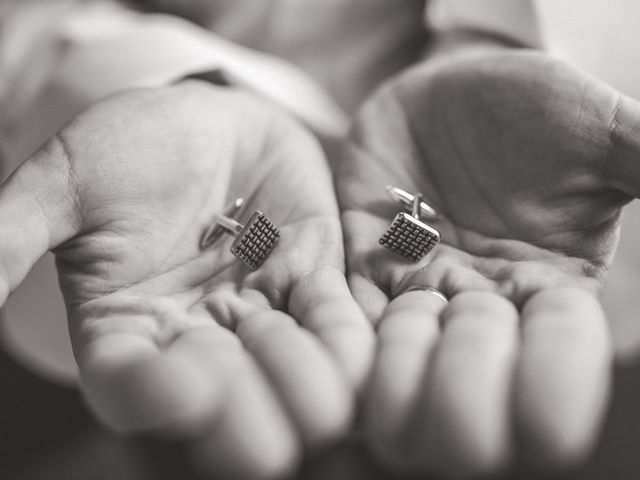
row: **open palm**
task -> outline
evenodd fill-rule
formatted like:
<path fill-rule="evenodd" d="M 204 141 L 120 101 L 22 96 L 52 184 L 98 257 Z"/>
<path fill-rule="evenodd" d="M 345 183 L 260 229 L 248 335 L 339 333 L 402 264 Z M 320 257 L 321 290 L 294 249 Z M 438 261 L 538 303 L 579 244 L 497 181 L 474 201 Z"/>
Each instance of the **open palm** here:
<path fill-rule="evenodd" d="M 2 266 L 5 295 L 16 287 L 36 259 L 50 248 L 55 252 L 84 394 L 99 417 L 110 427 L 127 432 L 152 432 L 195 440 L 193 451 L 203 465 L 218 475 L 265 478 L 292 469 L 304 447 L 314 447 L 339 437 L 350 425 L 355 391 L 363 381 L 371 354 L 372 333 L 346 286 L 339 215 L 328 168 L 315 141 L 290 119 L 244 94 L 193 81 L 162 89 L 131 91 L 104 100 L 83 113 L 16 171 L 0 191 Z M 281 230 L 280 242 L 262 267 L 254 273 L 229 253 L 230 239 L 223 239 L 202 252 L 198 246 L 203 233 L 230 200 L 244 198 L 248 208 L 239 220 L 246 220 L 254 209 L 263 211 Z"/>
<path fill-rule="evenodd" d="M 609 348 L 606 321 L 598 297 L 618 240 L 620 208 L 638 193 L 638 173 L 633 156 L 638 154 L 637 125 L 640 108 L 604 84 L 543 53 L 495 49 L 426 62 L 389 83 L 362 109 L 337 178 L 346 240 L 350 281 L 355 295 L 377 326 L 380 345 L 372 379 L 367 419 L 372 441 L 379 453 L 411 465 L 452 474 L 485 473 L 504 466 L 515 454 L 532 458 L 536 465 L 563 463 L 581 458 L 592 444 L 607 396 Z M 377 240 L 400 208 L 384 197 L 387 183 L 424 195 L 444 216 L 443 220 L 431 222 L 441 233 L 443 242 L 425 259 L 415 265 L 377 246 Z M 413 287 L 435 287 L 452 299 L 448 305 L 425 292 L 402 293 Z"/>

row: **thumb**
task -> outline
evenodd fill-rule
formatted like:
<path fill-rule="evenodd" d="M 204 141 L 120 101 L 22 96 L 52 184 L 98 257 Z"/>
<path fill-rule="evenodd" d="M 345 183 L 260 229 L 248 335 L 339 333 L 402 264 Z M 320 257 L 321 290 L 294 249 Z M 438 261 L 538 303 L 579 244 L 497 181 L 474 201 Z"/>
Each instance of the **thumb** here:
<path fill-rule="evenodd" d="M 622 192 L 633 197 L 640 197 L 640 103 L 631 98 L 621 95 L 618 100 L 611 122 L 610 131 L 610 154 L 606 166 L 606 175 L 613 187 Z"/>
<path fill-rule="evenodd" d="M 63 140 L 57 134 L 19 167 L 12 174 L 0 187 L 0 305 L 4 304 L 7 298 L 22 281 L 40 257 L 77 233 L 80 227 L 80 212 L 78 206 L 78 188 Z"/>

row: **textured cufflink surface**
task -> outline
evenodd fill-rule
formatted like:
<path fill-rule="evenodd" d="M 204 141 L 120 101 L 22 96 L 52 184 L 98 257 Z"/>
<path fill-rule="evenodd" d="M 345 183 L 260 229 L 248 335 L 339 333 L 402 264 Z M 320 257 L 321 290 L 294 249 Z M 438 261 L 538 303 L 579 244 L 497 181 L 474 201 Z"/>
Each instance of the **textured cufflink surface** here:
<path fill-rule="evenodd" d="M 244 226 L 235 239 L 231 247 L 231 253 L 244 262 L 250 269 L 255 270 L 261 266 L 274 248 L 280 236 L 280 232 L 275 226 L 262 212 L 256 211 Z"/>
<path fill-rule="evenodd" d="M 379 240 L 379 244 L 392 251 L 414 262 L 418 262 L 432 250 L 440 242 L 440 235 L 438 231 L 407 213 L 399 213 L 387 230 Z"/>

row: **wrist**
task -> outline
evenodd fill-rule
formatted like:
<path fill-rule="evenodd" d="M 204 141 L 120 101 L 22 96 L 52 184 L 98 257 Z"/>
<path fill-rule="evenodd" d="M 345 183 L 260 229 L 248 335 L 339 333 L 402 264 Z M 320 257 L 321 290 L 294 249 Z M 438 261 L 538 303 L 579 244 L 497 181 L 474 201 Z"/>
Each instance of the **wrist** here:
<path fill-rule="evenodd" d="M 513 0 L 485 0 L 481 3 L 474 0 L 432 0 L 426 11 L 426 21 L 431 31 L 436 32 L 439 39 L 444 39 L 447 47 L 461 48 L 496 47 L 543 48 L 542 30 L 538 20 L 538 13 L 534 2 L 527 0 L 514 2 Z"/>
<path fill-rule="evenodd" d="M 528 48 L 528 46 L 513 38 L 498 33 L 488 32 L 480 30 L 458 29 L 438 33 L 434 39 L 431 47 L 426 53 L 425 60 L 461 55 L 493 53 L 502 50 L 524 48 Z"/>

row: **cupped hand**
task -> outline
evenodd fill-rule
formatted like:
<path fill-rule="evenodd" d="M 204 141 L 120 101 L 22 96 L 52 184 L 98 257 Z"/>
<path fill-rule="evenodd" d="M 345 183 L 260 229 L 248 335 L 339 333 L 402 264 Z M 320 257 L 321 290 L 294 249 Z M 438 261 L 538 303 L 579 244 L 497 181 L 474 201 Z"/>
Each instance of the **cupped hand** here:
<path fill-rule="evenodd" d="M 455 475 L 485 474 L 499 470 L 516 458 L 543 467 L 566 465 L 582 459 L 593 445 L 606 405 L 610 376 L 610 347 L 606 319 L 599 300 L 606 272 L 618 243 L 621 207 L 640 192 L 640 107 L 601 82 L 541 52 L 492 48 L 432 59 L 388 83 L 364 107 L 347 144 L 337 176 L 346 245 L 349 279 L 354 294 L 377 328 L 379 343 L 367 405 L 366 420 L 370 439 L 376 451 L 393 463 Z M 442 221 L 426 221 L 442 232 L 442 244 L 416 265 L 378 246 L 378 240 L 400 208 L 384 195 L 387 184 L 424 194 L 427 201 L 444 215 Z M 448 304 L 432 294 L 419 291 L 405 292 L 415 287 L 436 287 L 450 299 Z"/>
<path fill-rule="evenodd" d="M 167 435 L 192 440 L 198 463 L 217 475 L 245 478 L 278 476 L 293 468 L 304 448 L 318 447 L 339 438 L 351 425 L 355 392 L 363 382 L 371 359 L 373 332 L 350 294 L 344 276 L 343 244 L 338 209 L 326 161 L 313 138 L 289 118 L 246 94 L 193 81 L 166 88 L 132 91 L 116 95 L 90 107 L 23 164 L 0 189 L 2 299 L 19 284 L 38 257 L 51 248 L 56 255 L 60 282 L 68 310 L 72 343 L 81 374 L 81 388 L 100 420 L 118 431 Z M 198 247 L 204 231 L 232 199 L 245 198 L 244 222 L 255 209 L 263 212 L 280 228 L 280 242 L 260 269 L 254 272 L 229 253 L 230 235 L 203 251 Z"/>

